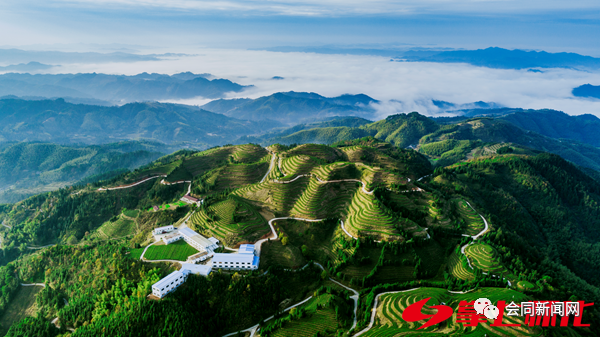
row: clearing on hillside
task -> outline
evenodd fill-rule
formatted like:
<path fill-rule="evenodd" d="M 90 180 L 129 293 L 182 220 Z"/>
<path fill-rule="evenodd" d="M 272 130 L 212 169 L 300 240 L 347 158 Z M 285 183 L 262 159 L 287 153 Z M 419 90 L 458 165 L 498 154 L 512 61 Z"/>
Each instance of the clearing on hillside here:
<path fill-rule="evenodd" d="M 145 253 L 144 258 L 148 260 L 171 260 L 186 261 L 187 257 L 194 254 L 198 253 L 198 251 L 183 240 L 180 240 L 175 242 L 168 245 L 160 244 L 156 244 L 149 247 Z"/>

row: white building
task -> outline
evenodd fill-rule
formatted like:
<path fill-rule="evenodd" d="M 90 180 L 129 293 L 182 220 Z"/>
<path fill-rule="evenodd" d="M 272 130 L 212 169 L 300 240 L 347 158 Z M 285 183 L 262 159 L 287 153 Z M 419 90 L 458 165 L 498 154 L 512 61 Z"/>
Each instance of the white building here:
<path fill-rule="evenodd" d="M 183 269 L 173 272 L 167 276 L 156 283 L 152 285 L 152 294 L 158 298 L 162 298 L 168 294 L 172 292 L 179 286 L 184 283 L 187 277 L 191 270 L 181 268 Z"/>
<path fill-rule="evenodd" d="M 208 276 L 212 270 L 211 266 L 206 265 L 202 265 L 187 263 L 182 263 L 182 270 L 184 269 L 190 271 L 190 273 L 203 276 Z"/>
<path fill-rule="evenodd" d="M 258 269 L 259 261 L 259 257 L 254 254 L 254 245 L 241 245 L 239 250 L 237 254 L 219 253 L 214 253 L 212 261 L 212 267 L 214 268 L 228 270 L 254 270 Z"/>
<path fill-rule="evenodd" d="M 184 240 L 193 247 L 200 251 L 205 251 L 209 253 L 213 252 L 219 246 L 212 241 L 202 236 L 189 228 L 186 227 L 179 230 L 179 232 L 183 237 Z"/>
<path fill-rule="evenodd" d="M 166 226 L 155 228 L 154 230 L 154 234 L 158 235 L 159 234 L 164 234 L 170 232 L 171 232 L 174 230 L 174 226 L 172 225 L 168 225 L 170 226 Z"/>

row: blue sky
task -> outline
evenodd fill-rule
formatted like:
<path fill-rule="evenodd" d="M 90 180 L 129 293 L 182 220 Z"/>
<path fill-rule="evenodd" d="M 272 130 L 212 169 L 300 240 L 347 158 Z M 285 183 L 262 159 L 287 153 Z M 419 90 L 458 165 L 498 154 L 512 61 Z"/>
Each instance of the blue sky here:
<path fill-rule="evenodd" d="M 12 33 L 0 35 L 0 45 L 7 46 L 90 44 L 121 44 L 134 46 L 167 47 L 173 49 L 194 46 L 205 46 L 235 48 L 255 48 L 287 45 L 296 46 L 368 44 L 375 46 L 405 44 L 412 45 L 463 48 L 482 48 L 493 46 L 554 51 L 571 51 L 600 57 L 596 34 L 600 31 L 600 1 L 580 0 L 563 1 L 551 0 L 501 0 L 495 1 L 479 0 L 363 1 L 352 0 L 296 1 L 241 1 L 157 0 L 4 0 L 0 10 L 2 31 Z"/>

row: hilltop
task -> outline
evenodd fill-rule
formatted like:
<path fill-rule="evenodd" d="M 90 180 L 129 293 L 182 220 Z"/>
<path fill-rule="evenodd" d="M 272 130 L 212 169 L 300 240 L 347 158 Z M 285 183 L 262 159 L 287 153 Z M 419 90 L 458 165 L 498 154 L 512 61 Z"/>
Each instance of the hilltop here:
<path fill-rule="evenodd" d="M 202 106 L 203 109 L 231 117 L 256 121 L 264 120 L 268 121 L 272 120 L 284 123 L 289 125 L 313 122 L 336 116 L 357 116 L 369 118 L 375 112 L 368 104 L 379 102 L 364 94 L 354 95 L 345 95 L 329 98 L 314 93 L 292 92 L 275 93 L 269 96 L 252 99 L 215 100 Z"/>

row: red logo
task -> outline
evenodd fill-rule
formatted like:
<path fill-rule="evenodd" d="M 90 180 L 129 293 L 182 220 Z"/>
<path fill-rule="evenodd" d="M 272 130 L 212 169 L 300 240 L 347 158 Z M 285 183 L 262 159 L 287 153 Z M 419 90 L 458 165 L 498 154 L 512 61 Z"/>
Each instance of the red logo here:
<path fill-rule="evenodd" d="M 421 329 L 429 327 L 442 322 L 446 320 L 451 317 L 454 311 L 451 307 L 444 305 L 438 305 L 432 306 L 429 308 L 437 309 L 437 313 L 433 314 L 423 314 L 421 311 L 423 307 L 431 297 L 427 298 L 412 304 L 405 309 L 402 314 L 402 319 L 408 322 L 415 322 L 420 320 L 429 319 L 426 323 L 417 329 Z"/>

